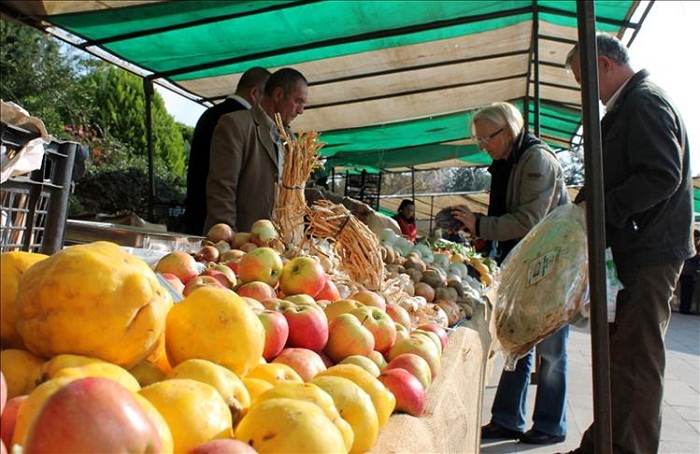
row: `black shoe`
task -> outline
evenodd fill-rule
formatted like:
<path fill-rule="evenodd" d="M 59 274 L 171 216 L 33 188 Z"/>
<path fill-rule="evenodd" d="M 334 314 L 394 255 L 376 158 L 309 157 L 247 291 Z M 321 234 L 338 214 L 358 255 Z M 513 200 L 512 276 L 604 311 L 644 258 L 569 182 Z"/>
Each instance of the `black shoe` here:
<path fill-rule="evenodd" d="M 566 439 L 566 435 L 562 435 L 556 436 L 547 434 L 538 430 L 532 429 L 519 436 L 519 440 L 521 443 L 530 444 L 540 445 L 560 443 Z"/>
<path fill-rule="evenodd" d="M 517 439 L 523 435 L 523 432 L 515 430 L 507 429 L 492 422 L 481 428 L 481 439 Z"/>

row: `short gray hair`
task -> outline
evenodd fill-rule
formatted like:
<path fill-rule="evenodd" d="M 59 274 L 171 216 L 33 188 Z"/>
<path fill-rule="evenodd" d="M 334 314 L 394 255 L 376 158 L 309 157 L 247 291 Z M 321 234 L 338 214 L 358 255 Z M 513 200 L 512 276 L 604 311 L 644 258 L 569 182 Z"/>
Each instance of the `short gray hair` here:
<path fill-rule="evenodd" d="M 505 102 L 496 102 L 481 109 L 475 113 L 472 119 L 470 128 L 473 137 L 475 134 L 475 123 L 479 120 L 487 120 L 500 127 L 509 128 L 515 138 L 523 131 L 524 125 L 524 120 L 520 111 L 512 104 Z"/>
<path fill-rule="evenodd" d="M 615 36 L 605 33 L 600 32 L 596 34 L 596 43 L 598 55 L 605 56 L 609 58 L 619 65 L 625 65 L 629 63 L 629 53 L 627 47 Z M 579 42 L 568 52 L 566 59 L 566 68 L 570 69 L 573 60 L 579 53 Z"/>

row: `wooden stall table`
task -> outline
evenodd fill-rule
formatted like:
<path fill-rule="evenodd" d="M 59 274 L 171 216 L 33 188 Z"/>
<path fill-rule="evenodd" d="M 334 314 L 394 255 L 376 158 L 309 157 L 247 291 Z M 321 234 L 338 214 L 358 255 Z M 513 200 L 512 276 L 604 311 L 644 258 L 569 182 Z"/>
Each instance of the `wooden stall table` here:
<path fill-rule="evenodd" d="M 482 402 L 491 340 L 486 319 L 486 306 L 478 306 L 472 319 L 450 333 L 447 346 L 443 354 L 441 371 L 428 389 L 428 402 L 424 416 L 419 418 L 404 414 L 396 414 L 392 416 L 386 426 L 380 430 L 379 439 L 371 451 L 377 453 L 398 453 L 402 452 L 419 453 L 479 453 Z"/>

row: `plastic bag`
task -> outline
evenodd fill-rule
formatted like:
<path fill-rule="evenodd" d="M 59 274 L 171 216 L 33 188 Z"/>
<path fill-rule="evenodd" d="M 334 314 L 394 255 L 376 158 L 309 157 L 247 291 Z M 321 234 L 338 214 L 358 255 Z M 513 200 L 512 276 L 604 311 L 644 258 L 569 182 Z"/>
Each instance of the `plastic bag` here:
<path fill-rule="evenodd" d="M 556 208 L 529 232 L 508 255 L 501 267 L 501 277 L 494 306 L 495 333 L 506 356 L 505 370 L 513 370 L 518 359 L 524 356 L 539 342 L 568 323 L 580 309 L 588 287 L 588 271 L 587 242 L 584 211 L 576 205 L 568 204 Z"/>

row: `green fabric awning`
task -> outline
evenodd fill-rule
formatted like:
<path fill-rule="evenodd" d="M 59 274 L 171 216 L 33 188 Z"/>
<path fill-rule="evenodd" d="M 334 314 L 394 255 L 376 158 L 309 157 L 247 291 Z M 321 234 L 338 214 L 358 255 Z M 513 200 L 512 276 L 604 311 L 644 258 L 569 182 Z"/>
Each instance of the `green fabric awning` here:
<path fill-rule="evenodd" d="M 577 40 L 576 1 L 420 1 L 410 2 L 374 0 L 222 1 L 143 1 L 88 0 L 79 2 L 9 0 L 0 3 L 0 12 L 40 28 L 83 49 L 204 104 L 219 102 L 233 91 L 243 70 L 259 65 L 273 70 L 289 65 L 301 71 L 310 82 L 309 103 L 304 114 L 291 125 L 295 129 L 320 131 L 327 146 L 321 151 L 331 165 L 338 168 L 404 169 L 440 163 L 452 165 L 488 165 L 489 157 L 476 149 L 467 126 L 475 110 L 496 101 L 512 101 L 524 112 L 531 130 L 539 123 L 541 137 L 555 147 L 568 147 L 579 128 L 581 108 L 579 88 L 564 67 L 565 54 Z M 636 1 L 596 1 L 597 29 L 621 36 L 638 29 L 644 16 Z"/>

